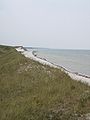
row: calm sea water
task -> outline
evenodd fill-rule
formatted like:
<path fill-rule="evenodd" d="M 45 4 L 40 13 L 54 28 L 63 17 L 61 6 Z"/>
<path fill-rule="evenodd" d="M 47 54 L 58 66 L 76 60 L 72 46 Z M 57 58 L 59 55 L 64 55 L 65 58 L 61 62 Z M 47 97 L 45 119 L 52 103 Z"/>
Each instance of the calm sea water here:
<path fill-rule="evenodd" d="M 47 49 L 36 49 L 37 51 L 37 55 L 40 57 L 45 58 L 49 61 L 61 66 L 62 66 L 71 71 L 76 72 L 90 76 L 90 50 L 63 50 Z"/>

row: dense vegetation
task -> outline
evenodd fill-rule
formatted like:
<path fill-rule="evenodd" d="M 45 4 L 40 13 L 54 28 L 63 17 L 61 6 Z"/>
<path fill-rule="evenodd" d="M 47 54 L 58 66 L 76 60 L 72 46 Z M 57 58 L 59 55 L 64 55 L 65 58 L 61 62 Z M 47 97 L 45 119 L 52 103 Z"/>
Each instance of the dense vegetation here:
<path fill-rule="evenodd" d="M 83 83 L 72 80 L 69 76 L 60 70 L 59 69 L 51 68 L 48 66 L 43 65 L 30 59 L 26 58 L 15 50 L 13 47 L 1 46 L 0 47 L 0 120 L 84 120 L 88 120 L 88 116 L 90 116 L 90 87 L 87 85 L 83 84 Z"/>

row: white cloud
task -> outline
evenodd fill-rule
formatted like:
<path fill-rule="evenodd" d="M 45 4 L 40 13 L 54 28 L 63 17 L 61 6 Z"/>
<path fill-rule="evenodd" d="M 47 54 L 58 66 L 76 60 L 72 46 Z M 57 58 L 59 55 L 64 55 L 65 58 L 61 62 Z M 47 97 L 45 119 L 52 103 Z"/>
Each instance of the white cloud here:
<path fill-rule="evenodd" d="M 78 0 L 74 1 L 68 0 L 70 1 L 64 0 L 63 1 L 57 0 L 52 0 L 54 1 L 48 0 L 43 1 L 41 0 L 3 0 L 2 3 L 2 9 L 0 12 L 0 43 L 3 44 L 21 44 L 29 46 L 35 46 L 61 48 L 90 48 L 90 33 L 89 35 L 90 29 L 90 21 L 88 16 L 90 16 L 90 1 Z"/>

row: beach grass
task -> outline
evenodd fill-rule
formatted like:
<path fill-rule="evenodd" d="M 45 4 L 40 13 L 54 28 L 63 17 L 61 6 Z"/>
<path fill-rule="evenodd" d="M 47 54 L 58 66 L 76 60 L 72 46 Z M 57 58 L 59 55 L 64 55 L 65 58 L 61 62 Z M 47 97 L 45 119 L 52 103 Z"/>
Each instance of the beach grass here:
<path fill-rule="evenodd" d="M 87 115 L 90 114 L 90 87 L 86 84 L 73 80 L 65 73 L 59 69 L 50 67 L 49 66 L 40 64 L 40 63 L 24 57 L 21 53 L 17 52 L 14 47 L 4 46 L 0 45 L 0 120 L 83 120 L 87 119 Z"/>

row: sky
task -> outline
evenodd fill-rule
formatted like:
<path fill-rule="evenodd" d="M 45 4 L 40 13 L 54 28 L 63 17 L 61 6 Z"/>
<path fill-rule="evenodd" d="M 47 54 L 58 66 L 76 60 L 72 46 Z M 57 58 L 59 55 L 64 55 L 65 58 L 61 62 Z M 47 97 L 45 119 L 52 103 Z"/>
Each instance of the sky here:
<path fill-rule="evenodd" d="M 90 49 L 90 0 L 0 0 L 0 44 L 11 45 L 19 45 L 37 47 L 51 48 L 66 49 Z"/>

